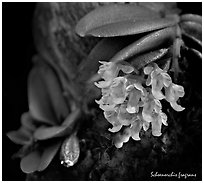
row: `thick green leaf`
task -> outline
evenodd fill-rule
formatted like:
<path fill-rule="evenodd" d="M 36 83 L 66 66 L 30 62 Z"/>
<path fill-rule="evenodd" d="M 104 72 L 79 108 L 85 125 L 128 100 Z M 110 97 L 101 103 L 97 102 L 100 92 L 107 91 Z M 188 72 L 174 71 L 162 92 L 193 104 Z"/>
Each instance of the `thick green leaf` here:
<path fill-rule="evenodd" d="M 115 54 L 123 48 L 132 43 L 132 42 L 136 39 L 131 36 L 132 37 L 123 37 L 105 38 L 103 39 L 93 48 L 85 62 L 80 67 L 80 73 L 79 77 L 83 80 L 86 80 L 92 76 L 97 72 L 99 65 L 100 65 L 98 61 L 102 60 L 107 61 L 111 59 Z"/>
<path fill-rule="evenodd" d="M 23 145 L 17 152 L 13 154 L 11 158 L 14 159 L 18 158 L 22 158 L 26 156 L 24 155 L 28 155 L 26 154 L 30 153 L 30 151 L 32 144 L 27 144 L 29 145 Z"/>
<path fill-rule="evenodd" d="M 22 126 L 23 126 L 29 130 L 34 131 L 35 127 L 34 122 L 32 118 L 32 117 L 29 112 L 26 112 L 22 114 L 21 117 L 21 122 Z"/>
<path fill-rule="evenodd" d="M 73 126 L 76 121 L 76 119 L 80 117 L 81 110 L 78 108 L 76 109 L 68 115 L 62 124 L 62 125 L 71 127 L 72 126 Z"/>
<path fill-rule="evenodd" d="M 180 25 L 183 31 L 188 34 L 192 36 L 201 41 L 202 41 L 202 25 L 198 23 L 190 21 L 186 21 L 188 22 L 182 22 Z"/>
<path fill-rule="evenodd" d="M 131 44 L 126 47 L 113 56 L 110 61 L 114 62 L 119 61 L 127 60 L 129 58 L 135 55 L 139 55 L 140 54 L 151 50 L 154 49 L 154 50 L 158 48 L 162 45 L 171 45 L 173 41 L 176 36 L 176 31 L 175 27 L 171 27 L 167 28 L 157 31 L 154 32 L 145 36 Z"/>
<path fill-rule="evenodd" d="M 57 142 L 59 143 L 56 143 L 45 148 L 43 153 L 42 154 L 39 166 L 38 167 L 38 171 L 42 171 L 47 168 L 48 164 L 49 165 L 56 154 L 61 144 L 61 142 Z"/>
<path fill-rule="evenodd" d="M 137 69 L 139 69 L 152 62 L 154 62 L 161 58 L 166 54 L 167 54 L 168 50 L 169 49 L 159 49 L 161 50 L 152 51 L 145 54 L 143 54 L 139 56 L 133 57 L 135 58 L 130 59 L 131 65 L 132 65 Z"/>
<path fill-rule="evenodd" d="M 30 112 L 33 118 L 39 121 L 46 122 L 50 124 L 58 124 L 65 118 L 68 113 L 68 109 L 64 100 L 60 84 L 54 72 L 48 66 L 44 66 L 42 65 L 33 68 L 29 76 L 28 85 L 28 92 L 29 106 Z"/>
<path fill-rule="evenodd" d="M 34 138 L 36 138 L 38 140 L 44 140 L 52 138 L 57 137 L 63 136 L 70 133 L 72 131 L 73 127 L 74 126 L 67 126 L 63 125 L 61 126 L 45 127 L 41 127 L 36 130 L 34 134 Z"/>
<path fill-rule="evenodd" d="M 16 131 L 11 131 L 7 133 L 8 138 L 12 141 L 17 144 L 24 145 L 29 144 L 31 143 L 32 135 L 28 130 L 22 127 Z"/>
<path fill-rule="evenodd" d="M 33 118 L 39 121 L 45 122 L 49 124 L 55 124 L 57 120 L 55 115 L 52 109 L 49 93 L 47 90 L 46 84 L 44 80 L 44 76 L 42 75 L 39 67 L 34 67 L 31 71 L 29 76 L 28 85 L 28 96 L 29 106 L 30 112 Z"/>
<path fill-rule="evenodd" d="M 202 16 L 194 14 L 183 14 L 185 15 L 181 15 L 180 20 L 181 21 L 187 21 L 198 22 L 196 23 L 202 24 Z"/>
<path fill-rule="evenodd" d="M 202 53 L 195 49 L 191 48 L 189 49 L 191 53 L 192 52 L 198 59 L 200 59 L 201 62 L 202 60 Z"/>
<path fill-rule="evenodd" d="M 33 152 L 32 152 L 23 158 L 21 160 L 20 164 L 21 170 L 25 173 L 32 173 L 36 171 L 36 169 L 37 171 L 41 161 L 41 157 L 40 152 L 36 151 L 35 151 Z"/>
<path fill-rule="evenodd" d="M 193 48 L 201 52 L 202 52 L 202 42 L 191 35 L 188 34 L 184 32 L 182 33 L 182 37 L 184 41 L 186 46 L 190 48 Z"/>
<path fill-rule="evenodd" d="M 139 6 L 135 5 L 122 5 L 116 4 L 118 5 L 111 5 L 100 7 L 92 11 L 80 20 L 76 27 L 76 31 L 80 36 L 84 36 L 88 34 L 86 33 L 89 32 L 94 29 L 98 28 L 102 26 L 119 22 L 122 22 L 128 20 L 136 21 L 137 20 L 144 20 L 148 19 L 159 18 L 159 14 L 144 7 Z"/>
<path fill-rule="evenodd" d="M 175 2 L 138 2 L 138 4 L 152 10 L 157 12 L 163 15 L 170 14 L 178 14 L 182 11 L 181 10 L 177 8 L 177 3 Z"/>
<path fill-rule="evenodd" d="M 89 35 L 97 37 L 110 37 L 119 36 L 132 35 L 147 32 L 156 30 L 168 27 L 175 25 L 178 21 L 177 18 L 171 17 L 167 17 L 169 18 L 164 18 L 150 19 L 152 18 L 145 20 L 144 19 L 138 20 L 130 20 L 113 23 L 104 25 L 100 27 L 98 27 L 87 32 L 86 35 Z"/>

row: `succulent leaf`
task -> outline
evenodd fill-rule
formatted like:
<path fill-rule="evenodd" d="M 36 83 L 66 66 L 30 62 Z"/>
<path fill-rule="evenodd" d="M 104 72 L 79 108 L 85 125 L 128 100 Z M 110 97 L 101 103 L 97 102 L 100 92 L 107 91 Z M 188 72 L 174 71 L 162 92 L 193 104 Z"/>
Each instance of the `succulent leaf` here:
<path fill-rule="evenodd" d="M 202 16 L 194 14 L 183 14 L 183 16 L 182 14 L 180 18 L 181 22 L 186 21 L 190 21 L 195 22 L 201 24 L 202 24 Z"/>
<path fill-rule="evenodd" d="M 41 156 L 39 151 L 34 151 L 32 152 L 26 156 L 22 158 L 20 164 L 21 170 L 25 173 L 32 173 L 36 171 L 37 171 L 41 161 Z"/>
<path fill-rule="evenodd" d="M 40 171 L 42 171 L 47 168 L 47 167 L 51 162 L 54 157 L 59 149 L 61 144 L 60 140 L 59 142 L 55 143 L 54 144 L 49 146 L 45 148 L 41 156 L 40 164 L 39 165 L 37 170 Z"/>
<path fill-rule="evenodd" d="M 38 140 L 44 140 L 56 137 L 59 137 L 64 136 L 70 134 L 71 130 L 72 132 L 72 127 L 63 125 L 59 126 L 47 127 L 41 127 L 36 130 L 34 134 L 34 138 Z"/>
<path fill-rule="evenodd" d="M 156 31 L 155 31 L 143 37 L 129 45 L 121 50 L 111 58 L 110 62 L 115 62 L 123 60 L 126 60 L 131 57 L 135 55 L 138 55 L 145 52 L 150 51 L 153 49 L 157 49 L 158 48 L 162 45 L 167 44 L 172 44 L 173 41 L 176 36 L 176 31 L 175 27 L 169 27 Z"/>
<path fill-rule="evenodd" d="M 67 126 L 71 127 L 76 120 L 80 115 L 80 111 L 81 113 L 80 109 L 76 108 L 78 109 L 76 109 L 67 116 L 62 124 L 63 126 Z"/>
<path fill-rule="evenodd" d="M 34 131 L 35 127 L 36 128 L 34 124 L 34 121 L 32 117 L 29 112 L 26 112 L 22 114 L 21 117 L 21 122 L 22 126 L 23 126 L 29 130 Z"/>
<path fill-rule="evenodd" d="M 136 56 L 130 59 L 129 61 L 132 65 L 133 66 L 138 69 L 138 70 L 142 68 L 146 65 L 152 62 L 154 62 L 158 60 L 163 57 L 163 56 L 167 54 L 168 50 L 169 49 L 158 49 L 160 50 L 153 51 L 143 54 L 139 56 Z"/>
<path fill-rule="evenodd" d="M 160 18 L 156 19 L 150 19 L 143 21 L 145 20 L 129 20 L 121 22 L 118 22 L 110 24 L 104 25 L 100 27 L 91 30 L 86 34 L 96 37 L 111 37 L 120 36 L 133 35 L 148 32 L 161 29 L 163 28 L 170 27 L 179 22 L 173 18 Z"/>
<path fill-rule="evenodd" d="M 30 112 L 33 118 L 39 121 L 54 125 L 55 124 L 59 124 L 63 118 L 65 118 L 68 113 L 68 109 L 64 100 L 60 86 L 55 74 L 48 66 L 46 66 L 38 67 L 38 66 L 33 68 L 29 76 L 28 85 L 28 92 L 29 106 Z"/>
<path fill-rule="evenodd" d="M 124 22 L 130 20 L 134 21 L 139 20 L 144 20 L 148 19 L 159 18 L 159 14 L 144 7 L 133 5 L 121 5 L 117 4 L 115 5 L 111 5 L 100 7 L 92 11 L 84 17 L 79 21 L 76 27 L 76 32 L 81 36 L 85 36 L 89 32 L 94 29 L 111 24 L 117 23 L 120 22 Z"/>
<path fill-rule="evenodd" d="M 202 24 L 190 21 L 186 21 L 188 22 L 182 22 L 180 25 L 183 31 L 188 34 L 195 38 L 196 39 L 200 40 L 201 42 L 202 40 Z"/>
<path fill-rule="evenodd" d="M 31 142 L 32 136 L 31 138 L 31 133 L 25 129 L 21 129 L 23 128 L 20 129 L 16 131 L 11 131 L 7 133 L 8 138 L 12 141 L 17 144 L 23 145 L 30 144 Z"/>

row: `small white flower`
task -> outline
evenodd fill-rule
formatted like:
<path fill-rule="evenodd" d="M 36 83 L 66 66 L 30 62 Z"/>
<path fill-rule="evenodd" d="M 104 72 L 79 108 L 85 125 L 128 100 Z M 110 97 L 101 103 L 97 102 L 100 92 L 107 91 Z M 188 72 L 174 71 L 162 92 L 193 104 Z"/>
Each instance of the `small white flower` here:
<path fill-rule="evenodd" d="M 182 86 L 178 85 L 171 83 L 173 84 L 170 84 L 168 88 L 167 87 L 165 91 L 166 97 L 166 99 L 170 104 L 173 109 L 177 111 L 182 111 L 186 108 L 184 108 L 177 104 L 177 99 L 178 101 L 179 97 L 183 97 L 185 93 L 184 90 L 184 88 Z"/>

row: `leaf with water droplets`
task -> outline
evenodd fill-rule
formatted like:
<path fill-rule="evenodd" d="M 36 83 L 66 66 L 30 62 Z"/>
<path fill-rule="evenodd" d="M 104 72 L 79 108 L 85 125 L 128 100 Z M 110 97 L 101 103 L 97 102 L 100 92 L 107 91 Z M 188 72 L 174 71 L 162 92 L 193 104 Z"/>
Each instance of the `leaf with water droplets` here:
<path fill-rule="evenodd" d="M 166 54 L 167 54 L 168 50 L 169 49 L 159 49 L 161 50 L 152 51 L 145 54 L 143 54 L 139 56 L 134 57 L 128 61 L 137 69 L 139 69 L 152 62 L 154 62 L 161 58 Z"/>
<path fill-rule="evenodd" d="M 154 32 L 143 37 L 124 48 L 117 53 L 112 57 L 110 61 L 115 62 L 123 60 L 126 60 L 131 57 L 135 55 L 139 55 L 140 54 L 151 50 L 154 49 L 154 50 L 158 48 L 162 45 L 162 46 L 167 45 L 171 45 L 173 41 L 176 36 L 176 31 L 175 27 L 171 27 L 157 31 Z"/>
<path fill-rule="evenodd" d="M 109 5 L 101 7 L 98 8 L 92 11 L 84 17 L 79 21 L 76 27 L 76 31 L 80 36 L 84 36 L 88 34 L 93 30 L 98 28 L 101 27 L 113 24 L 120 22 L 125 22 L 129 20 L 133 21 L 142 20 L 152 19 L 159 18 L 159 14 L 155 12 L 144 7 L 139 6 L 135 5 L 123 5 L 115 4 L 113 5 Z"/>
<path fill-rule="evenodd" d="M 118 22 L 110 24 L 104 25 L 100 27 L 93 29 L 87 32 L 87 35 L 95 36 L 96 37 L 111 37 L 120 36 L 131 35 L 148 32 L 152 31 L 157 30 L 175 25 L 175 24 L 179 22 L 174 18 L 170 17 L 168 18 L 164 18 L 152 19 L 150 18 L 146 20 L 129 20 L 121 22 Z"/>

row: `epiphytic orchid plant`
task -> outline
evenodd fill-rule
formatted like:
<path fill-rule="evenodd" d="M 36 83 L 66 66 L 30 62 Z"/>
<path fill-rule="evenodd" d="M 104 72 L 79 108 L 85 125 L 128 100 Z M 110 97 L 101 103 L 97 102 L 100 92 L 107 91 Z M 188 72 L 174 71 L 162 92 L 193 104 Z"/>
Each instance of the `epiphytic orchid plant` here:
<path fill-rule="evenodd" d="M 179 98 L 184 96 L 184 89 L 178 80 L 178 76 L 182 74 L 182 70 L 179 66 L 179 61 L 182 57 L 182 49 L 190 51 L 201 59 L 202 37 L 202 20 L 201 16 L 190 14 L 180 15 L 178 10 L 170 7 L 157 9 L 136 4 L 113 4 L 100 7 L 92 11 L 80 20 L 76 26 L 76 33 L 81 36 L 90 36 L 102 38 L 80 65 L 77 66 L 68 61 L 65 65 L 58 49 L 58 45 L 52 40 L 50 44 L 51 50 L 56 53 L 54 63 L 51 56 L 45 51 L 40 52 L 46 61 L 37 61 L 29 76 L 28 87 L 29 111 L 23 114 L 21 120 L 22 124 L 18 131 L 8 132 L 8 137 L 14 142 L 23 146 L 18 154 L 21 158 L 21 169 L 27 173 L 44 170 L 50 163 L 61 147 L 60 153 L 61 163 L 68 167 L 74 165 L 78 160 L 80 151 L 77 136 L 77 130 L 79 126 L 81 113 L 87 114 L 88 110 L 87 104 L 96 99 L 102 94 L 101 100 L 95 100 L 103 111 L 105 119 L 112 124 L 112 128 L 106 130 L 116 134 L 113 139 L 115 146 L 119 148 L 132 137 L 135 141 L 140 140 L 140 130 L 146 131 L 151 128 L 153 136 L 161 136 L 162 124 L 167 126 L 167 115 L 162 110 L 162 103 L 165 99 L 175 111 L 181 111 L 185 109 L 179 103 Z M 54 28 L 50 26 L 49 34 L 53 33 Z M 84 92 L 79 92 L 83 89 Z M 101 92 L 97 89 L 100 88 Z"/>
<path fill-rule="evenodd" d="M 119 132 L 125 126 L 123 134 L 117 133 L 114 139 L 114 143 L 117 148 L 122 147 L 124 142 L 127 142 L 131 136 L 135 140 L 140 140 L 139 134 L 142 128 L 147 131 L 151 123 L 152 135 L 160 137 L 162 124 L 167 125 L 167 115 L 162 112 L 162 105 L 161 100 L 165 100 L 170 103 L 171 107 L 177 111 L 181 111 L 185 109 L 177 103 L 178 99 L 184 96 L 184 88 L 180 85 L 174 84 L 168 72 L 173 72 L 173 81 L 177 82 L 178 77 L 181 72 L 179 65 L 179 59 L 181 59 L 181 49 L 186 49 L 193 50 L 194 54 L 201 57 L 201 49 L 202 21 L 200 16 L 191 14 L 180 15 L 174 12 L 156 11 L 143 6 L 125 4 L 121 5 L 112 5 L 101 7 L 91 12 L 81 19 L 76 28 L 76 32 L 81 36 L 91 36 L 103 38 L 90 54 L 88 61 L 90 64 L 94 61 L 102 64 L 99 68 L 98 73 L 99 77 L 92 77 L 89 81 L 96 81 L 101 78 L 104 81 L 95 82 L 96 87 L 101 88 L 102 98 L 98 101 L 96 101 L 104 112 L 104 116 L 113 127 L 108 131 L 115 132 Z M 193 44 L 189 46 L 189 39 Z"/>
<path fill-rule="evenodd" d="M 79 144 L 74 130 L 76 126 L 76 121 L 80 114 L 80 110 L 76 107 L 74 103 L 70 104 L 66 102 L 66 99 L 63 95 L 62 89 L 58 78 L 53 69 L 38 59 L 38 62 L 30 72 L 28 80 L 28 91 L 29 111 L 23 114 L 21 120 L 22 126 L 16 131 L 12 131 L 7 134 L 12 141 L 23 146 L 17 155 L 20 155 L 21 159 L 20 165 L 23 172 L 30 173 L 44 170 L 50 163 L 61 146 L 61 163 L 68 167 L 76 163 L 79 156 Z"/>

